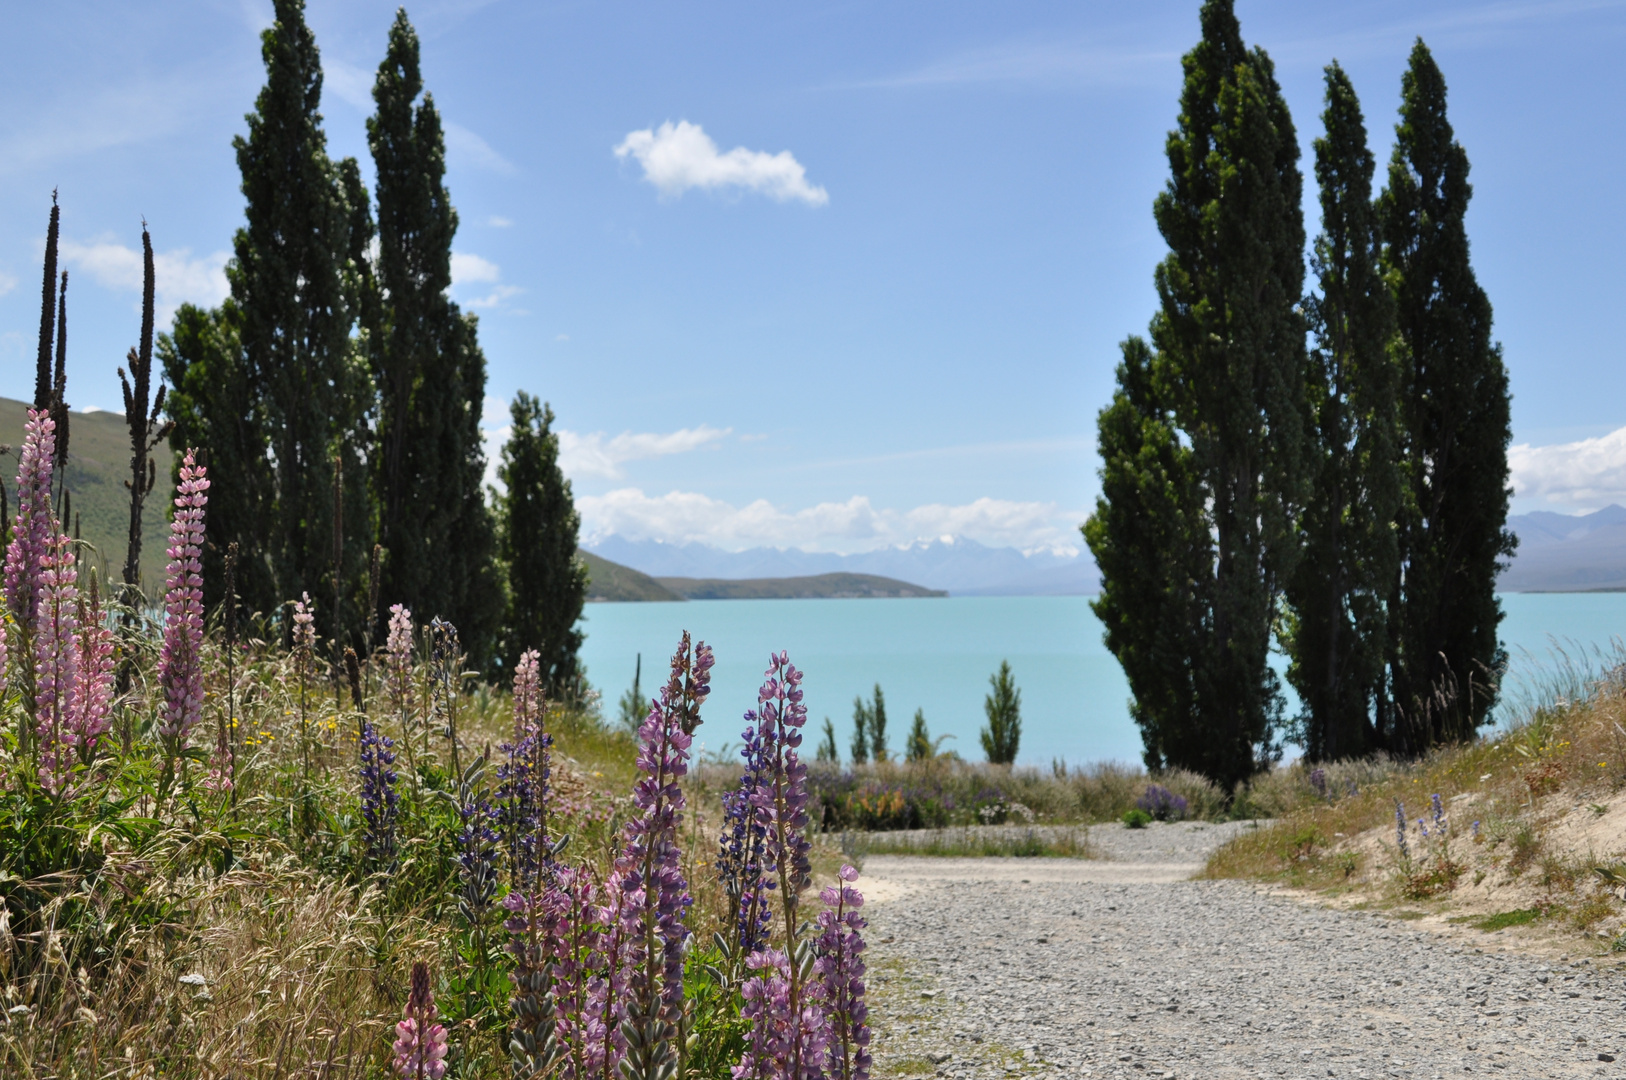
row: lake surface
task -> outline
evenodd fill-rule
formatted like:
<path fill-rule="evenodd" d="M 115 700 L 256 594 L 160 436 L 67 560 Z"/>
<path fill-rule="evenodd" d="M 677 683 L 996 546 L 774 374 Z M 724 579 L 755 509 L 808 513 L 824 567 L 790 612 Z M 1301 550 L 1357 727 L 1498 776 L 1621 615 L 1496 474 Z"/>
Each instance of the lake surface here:
<path fill-rule="evenodd" d="M 712 751 L 737 741 L 744 711 L 753 707 L 770 651 L 784 649 L 804 672 L 810 749 L 827 716 L 833 720 L 844 759 L 848 755 L 855 695 L 869 696 L 878 681 L 886 694 L 889 746 L 900 754 L 916 708 L 923 709 L 932 735 L 954 735 L 942 745 L 973 761 L 983 757 L 978 734 L 985 721 L 983 702 L 1001 659 L 1009 659 L 1023 698 L 1020 763 L 1046 765 L 1059 756 L 1071 763 L 1100 760 L 1139 761 L 1141 746 L 1138 731 L 1128 715 L 1128 682 L 1102 642 L 1102 628 L 1083 597 L 953 597 L 914 599 L 746 600 L 588 604 L 582 657 L 609 717 L 632 680 L 636 656 L 642 654 L 645 697 L 658 689 L 683 629 L 714 647 L 717 664 L 697 743 Z M 1502 718 L 1539 691 L 1553 671 L 1555 641 L 1572 656 L 1595 650 L 1608 653 L 1615 639 L 1626 635 L 1626 594 L 1505 594 L 1502 638 L 1511 658 Z"/>

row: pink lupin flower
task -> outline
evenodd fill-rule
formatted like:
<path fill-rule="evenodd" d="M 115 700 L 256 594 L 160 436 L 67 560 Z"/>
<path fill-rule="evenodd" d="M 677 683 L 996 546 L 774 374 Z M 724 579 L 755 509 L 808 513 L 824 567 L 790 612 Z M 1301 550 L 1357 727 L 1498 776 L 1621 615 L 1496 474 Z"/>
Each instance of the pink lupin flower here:
<path fill-rule="evenodd" d="M 435 1022 L 436 1011 L 427 963 L 416 960 L 411 971 L 411 987 L 404 1017 L 396 1026 L 397 1037 L 393 1045 L 393 1067 L 402 1080 L 441 1080 L 447 1070 L 447 1032 L 443 1025 Z"/>
<path fill-rule="evenodd" d="M 184 748 L 192 730 L 201 719 L 204 695 L 201 661 L 203 630 L 202 575 L 201 555 L 204 538 L 204 520 L 209 486 L 206 467 L 196 465 L 193 449 L 184 454 L 171 529 L 166 582 L 164 635 L 160 663 L 160 682 L 164 696 L 159 733 L 169 745 L 172 757 Z"/>
<path fill-rule="evenodd" d="M 75 560 L 68 538 L 59 534 L 49 538 L 39 567 L 40 594 L 33 645 L 35 676 L 35 728 L 39 751 L 39 775 L 41 786 L 55 795 L 63 792 L 75 761 L 72 692 L 78 677 L 79 652 L 76 646 L 77 616 L 77 596 Z"/>
<path fill-rule="evenodd" d="M 70 699 L 70 725 L 81 763 L 88 766 L 93 758 L 98 741 L 108 730 L 112 699 L 114 668 L 114 639 L 111 631 L 105 624 L 93 575 L 89 595 L 80 597 L 76 640 L 77 668 Z"/>
<path fill-rule="evenodd" d="M 304 663 L 314 654 L 316 640 L 314 624 L 314 605 L 308 593 L 304 591 L 300 600 L 295 602 L 292 633 L 294 650 Z"/>
<path fill-rule="evenodd" d="M 32 633 L 37 615 L 41 589 L 40 574 L 50 538 L 56 530 L 51 507 L 52 468 L 55 451 L 55 423 L 48 412 L 29 409 L 18 474 L 19 502 L 13 528 L 13 537 L 7 549 L 4 577 L 4 588 L 7 607 L 25 633 Z"/>
<path fill-rule="evenodd" d="M 402 604 L 391 605 L 386 650 L 386 688 L 393 708 L 400 715 L 404 733 L 415 705 L 412 671 L 412 653 L 413 619 L 411 611 Z"/>

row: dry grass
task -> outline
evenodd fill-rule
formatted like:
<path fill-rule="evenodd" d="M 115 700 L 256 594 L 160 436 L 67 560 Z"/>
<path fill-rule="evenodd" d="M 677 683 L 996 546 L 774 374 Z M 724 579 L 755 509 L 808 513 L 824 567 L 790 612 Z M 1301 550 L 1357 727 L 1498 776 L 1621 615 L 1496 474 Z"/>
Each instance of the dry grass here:
<path fill-rule="evenodd" d="M 1301 763 L 1262 776 L 1249 798 L 1277 819 L 1268 827 L 1240 836 L 1214 854 L 1205 871 L 1207 877 L 1264 879 L 1355 901 L 1385 905 L 1425 904 L 1419 914 L 1495 932 L 1505 930 L 1575 943 L 1578 934 L 1599 948 L 1626 937 L 1619 886 L 1611 886 L 1607 874 L 1626 854 L 1626 689 L 1618 667 L 1599 674 L 1569 672 L 1564 688 L 1548 705 L 1532 708 L 1516 727 L 1465 746 L 1444 748 L 1417 762 L 1374 760 L 1325 766 L 1328 797 L 1316 794 Z M 1416 819 L 1431 819 L 1430 795 L 1441 796 L 1449 830 L 1424 839 Z M 1407 846 L 1404 855 L 1396 839 L 1396 801 L 1406 808 Z"/>

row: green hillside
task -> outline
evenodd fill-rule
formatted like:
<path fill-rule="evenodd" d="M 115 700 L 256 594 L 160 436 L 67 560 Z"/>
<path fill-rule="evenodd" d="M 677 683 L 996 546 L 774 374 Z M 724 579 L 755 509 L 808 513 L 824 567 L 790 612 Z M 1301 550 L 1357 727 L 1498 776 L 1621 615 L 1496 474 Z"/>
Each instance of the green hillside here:
<path fill-rule="evenodd" d="M 80 520 L 82 538 L 96 549 L 93 558 L 108 577 L 120 577 L 127 543 L 130 495 L 124 483 L 130 476 L 130 442 L 122 414 L 99 412 L 70 412 L 67 481 L 73 512 Z M 171 451 L 166 444 L 156 449 L 157 482 L 146 502 L 143 518 L 142 582 L 149 596 L 162 588 L 166 556 L 168 516 L 173 489 L 171 479 Z M 10 452 L 0 463 L 4 470 L 11 513 L 16 511 L 16 472 L 26 419 L 26 403 L 0 397 L 0 442 L 9 446 Z M 71 520 L 64 527 L 72 533 Z"/>
<path fill-rule="evenodd" d="M 686 598 L 669 589 L 650 576 L 583 550 L 581 555 L 589 570 L 588 600 L 618 602 L 681 601 Z"/>
<path fill-rule="evenodd" d="M 947 592 L 928 589 L 895 579 L 874 575 L 840 572 L 800 577 L 732 580 L 665 577 L 655 579 L 659 584 L 688 599 L 773 599 L 943 597 Z"/>

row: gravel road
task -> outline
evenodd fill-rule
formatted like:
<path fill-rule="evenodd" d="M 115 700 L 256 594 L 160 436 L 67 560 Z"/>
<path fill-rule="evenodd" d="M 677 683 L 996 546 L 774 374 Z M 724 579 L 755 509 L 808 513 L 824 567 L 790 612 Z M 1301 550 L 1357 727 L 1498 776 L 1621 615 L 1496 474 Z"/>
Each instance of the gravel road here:
<path fill-rule="evenodd" d="M 1188 881 L 1208 849 L 1236 828 L 1185 824 L 1133 831 L 1111 826 L 1091 836 L 1107 860 L 869 858 L 859 884 L 867 894 L 877 1075 L 1129 1077 L 1445 1077 L 1476 1073 L 1508 1077 L 1626 1077 L 1626 974 L 1605 962 L 1478 951 L 1471 930 L 1446 938 L 1378 914 L 1331 910 L 1245 883 Z"/>

